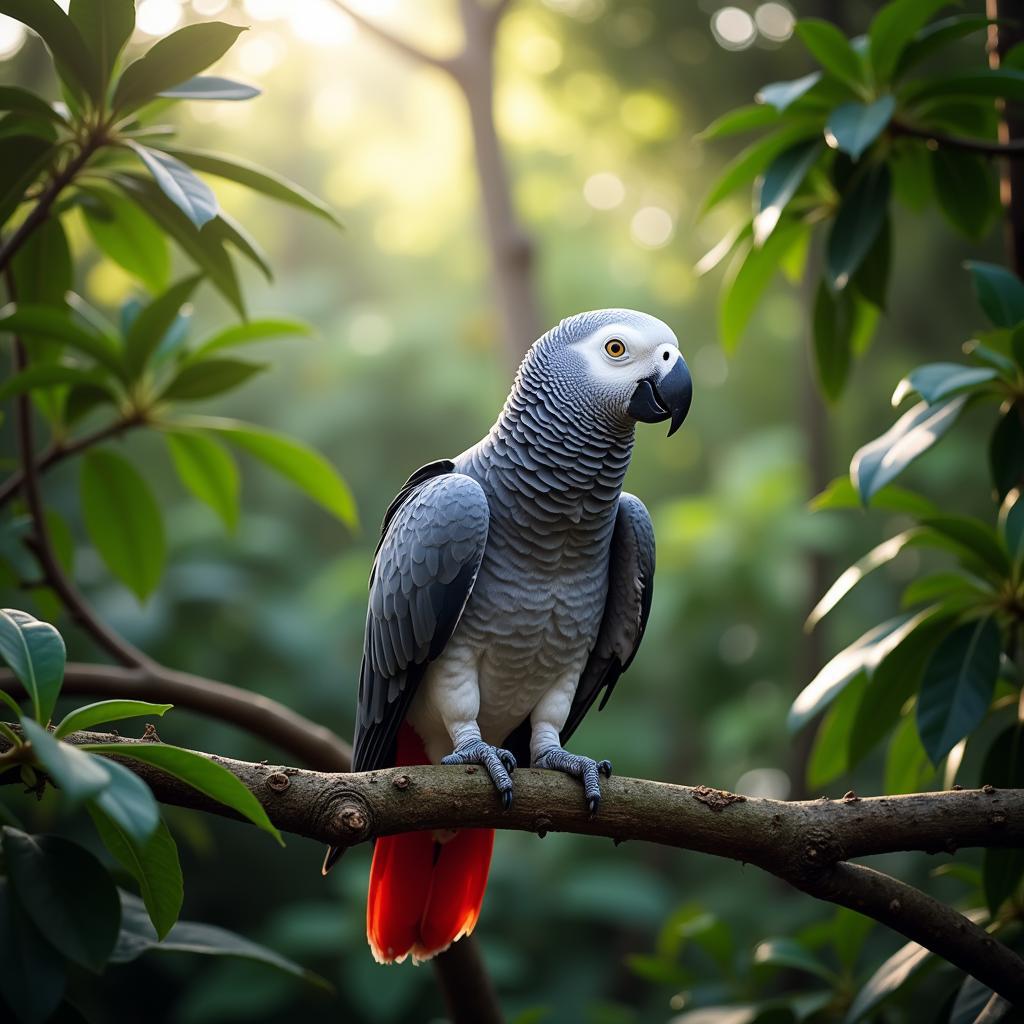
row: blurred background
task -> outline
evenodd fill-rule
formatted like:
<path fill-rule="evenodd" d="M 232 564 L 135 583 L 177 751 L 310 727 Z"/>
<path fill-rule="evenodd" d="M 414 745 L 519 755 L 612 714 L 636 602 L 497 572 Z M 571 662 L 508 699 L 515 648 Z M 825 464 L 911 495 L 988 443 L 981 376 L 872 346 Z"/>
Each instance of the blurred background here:
<path fill-rule="evenodd" d="M 651 507 L 658 539 L 657 595 L 644 646 L 609 707 L 581 726 L 575 748 L 614 761 L 617 773 L 782 798 L 882 791 L 881 753 L 849 777 L 807 787 L 808 742 L 785 731 L 787 706 L 827 657 L 875 622 L 916 568 L 914 550 L 872 578 L 811 638 L 802 620 L 836 571 L 891 531 L 885 513 L 808 512 L 807 500 L 846 468 L 851 452 L 894 419 L 887 398 L 899 376 L 924 358 L 953 359 L 975 325 L 963 258 L 999 258 L 999 238 L 971 247 L 919 214 L 894 223 L 897 257 L 888 315 L 839 406 L 823 408 L 809 371 L 802 285 L 780 279 L 769 290 L 737 354 L 727 357 L 716 340 L 715 310 L 722 269 L 700 278 L 694 265 L 749 209 L 744 195 L 699 219 L 700 198 L 741 142 L 703 144 L 694 136 L 717 115 L 749 101 L 761 83 L 803 75 L 811 66 L 791 38 L 794 16 L 825 15 L 853 33 L 867 26 L 872 4 L 624 0 L 519 0 L 504 15 L 494 47 L 494 117 L 516 213 L 535 250 L 525 277 L 542 329 L 580 309 L 631 306 L 661 317 L 675 329 L 695 379 L 694 410 L 678 436 L 641 428 L 627 486 Z M 246 278 L 251 313 L 304 316 L 319 336 L 276 343 L 273 368 L 216 410 L 288 432 L 324 450 L 355 491 L 363 526 L 355 535 L 258 467 L 245 466 L 243 517 L 234 535 L 180 489 L 155 438 L 119 441 L 157 490 L 166 509 L 172 565 L 160 592 L 144 605 L 109 578 L 83 537 L 77 510 L 77 465 L 59 467 L 45 483 L 79 538 L 76 578 L 101 610 L 128 637 L 165 663 L 271 695 L 350 736 L 368 573 L 381 513 L 409 473 L 424 462 L 457 454 L 488 430 L 506 394 L 518 352 L 493 296 L 493 252 L 483 226 L 474 137 L 463 95 L 445 74 L 388 46 L 326 0 L 140 0 L 138 44 L 192 21 L 213 17 L 252 27 L 216 70 L 264 90 L 253 103 L 184 104 L 175 109 L 183 145 L 227 152 L 281 172 L 330 202 L 344 223 L 344 231 L 218 182 L 218 196 L 270 252 L 277 279 Z M 477 933 L 510 1018 L 607 1024 L 658 1021 L 745 984 L 737 972 L 762 939 L 830 921 L 833 913 L 754 869 L 693 854 L 565 836 L 498 835 L 490 888 Z M 369 849 L 353 850 L 324 881 L 316 846 L 293 838 L 284 852 L 251 828 L 172 809 L 185 863 L 185 917 L 228 926 L 300 960 L 337 984 L 333 997 L 252 965 L 153 955 L 94 982 L 89 1010 L 94 1021 L 427 1021 L 443 1017 L 430 968 L 378 968 L 364 945 L 363 916 Z M 352 8 L 433 54 L 451 53 L 462 41 L 456 0 L 362 0 Z M 969 428 L 909 471 L 941 505 L 988 489 Z M 258 760 L 280 755 L 228 728 L 177 710 L 159 725 L 163 740 Z M 44 83 L 40 42 L 0 18 L 0 82 Z M 133 280 L 109 260 L 87 255 L 78 290 L 113 314 L 134 292 Z M 199 333 L 233 321 L 230 310 L 201 288 L 193 317 Z M 702 937 L 669 975 L 649 957 L 660 943 Z M 862 973 L 901 944 L 879 928 L 864 949 Z M 919 881 L 935 862 L 890 857 L 887 865 Z M 97 657 L 65 622 L 72 655 Z M 81 224 L 76 252 L 90 247 Z"/>

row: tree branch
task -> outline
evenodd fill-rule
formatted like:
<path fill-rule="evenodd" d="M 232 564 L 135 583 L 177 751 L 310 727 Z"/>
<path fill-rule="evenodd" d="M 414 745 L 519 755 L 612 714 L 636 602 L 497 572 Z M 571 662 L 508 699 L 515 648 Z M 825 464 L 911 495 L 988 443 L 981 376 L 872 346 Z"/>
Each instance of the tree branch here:
<path fill-rule="evenodd" d="M 1011 1001 L 1024 1001 L 1024 961 L 955 911 L 910 886 L 863 866 L 844 863 L 848 858 L 899 851 L 950 852 L 965 846 L 1014 847 L 1024 844 L 1024 790 L 983 789 L 884 797 L 787 802 L 741 797 L 724 791 L 616 777 L 605 782 L 601 813 L 591 818 L 585 809 L 577 783 L 560 773 L 526 769 L 517 771 L 514 807 L 504 812 L 485 773 L 476 768 L 404 767 L 359 774 L 328 774 L 216 757 L 217 762 L 237 775 L 252 790 L 280 829 L 326 844 L 351 846 L 379 836 L 402 832 L 467 827 L 484 827 L 535 832 L 561 831 L 610 838 L 618 842 L 635 839 L 707 853 L 759 866 L 814 897 L 847 906 L 884 924 L 937 953 Z M 237 818 L 234 812 L 148 765 L 128 760 L 123 762 L 147 781 L 160 801 Z M 76 733 L 69 742 L 148 742 L 95 733 Z"/>
<path fill-rule="evenodd" d="M 1024 158 L 1024 140 L 1008 140 L 1004 142 L 950 134 L 914 126 L 895 120 L 889 124 L 889 131 L 894 135 L 922 139 L 940 148 L 954 149 L 991 156 L 1001 156 L 1016 159 Z"/>

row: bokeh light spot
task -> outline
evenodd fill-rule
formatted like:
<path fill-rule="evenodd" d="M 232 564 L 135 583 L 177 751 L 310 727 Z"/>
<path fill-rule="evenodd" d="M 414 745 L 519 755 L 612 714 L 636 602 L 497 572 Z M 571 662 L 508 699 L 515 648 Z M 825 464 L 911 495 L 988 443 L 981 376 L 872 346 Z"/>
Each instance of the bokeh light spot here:
<path fill-rule="evenodd" d="M 766 799 L 783 800 L 787 799 L 791 790 L 791 782 L 789 776 L 783 771 L 773 768 L 757 768 L 744 773 L 737 781 L 735 785 L 736 792 L 747 796 Z"/>
<path fill-rule="evenodd" d="M 669 212 L 661 207 L 649 206 L 640 209 L 635 213 L 631 221 L 631 234 L 633 238 L 639 245 L 649 248 L 659 248 L 667 244 L 672 236 L 674 228 L 673 218 Z"/>
<path fill-rule="evenodd" d="M 274 68 L 282 57 L 284 48 L 276 35 L 269 33 L 262 33 L 245 39 L 238 47 L 236 57 L 238 66 L 244 73 L 256 77 L 263 76 Z"/>
<path fill-rule="evenodd" d="M 779 2 L 767 2 L 758 6 L 754 15 L 756 26 L 761 35 L 773 42 L 784 42 L 792 36 L 795 25 L 795 17 L 790 8 Z"/>
<path fill-rule="evenodd" d="M 192 0 L 192 6 L 196 13 L 202 16 L 208 17 L 216 15 L 222 12 L 228 5 L 228 0 Z"/>
<path fill-rule="evenodd" d="M 623 100 L 620 109 L 622 119 L 625 126 L 634 136 L 650 141 L 655 141 L 675 135 L 678 130 L 678 110 L 675 104 L 660 94 L 649 91 L 639 91 L 628 94 Z"/>
<path fill-rule="evenodd" d="M 325 48 L 339 45 L 351 41 L 356 31 L 355 23 L 351 17 L 334 7 L 326 0 L 303 0 L 290 6 L 288 16 L 295 35 L 305 41 Z"/>
<path fill-rule="evenodd" d="M 707 344 L 700 348 L 693 357 L 693 372 L 695 380 L 699 381 L 700 388 L 716 388 L 722 386 L 728 378 L 729 368 L 725 354 L 720 346 L 716 344 Z"/>
<path fill-rule="evenodd" d="M 282 0 L 245 0 L 244 5 L 245 12 L 254 19 L 265 21 L 278 19 L 285 16 L 288 5 Z"/>
<path fill-rule="evenodd" d="M 612 172 L 601 172 L 590 176 L 585 182 L 583 188 L 583 194 L 586 201 L 593 208 L 603 210 L 613 209 L 621 204 L 625 197 L 625 187 L 621 179 Z"/>
<path fill-rule="evenodd" d="M 757 650 L 759 639 L 756 629 L 748 623 L 736 623 L 724 631 L 719 642 L 719 652 L 723 661 L 731 665 L 739 665 L 749 660 Z"/>
<path fill-rule="evenodd" d="M 351 350 L 364 355 L 377 355 L 387 350 L 394 340 L 394 327 L 391 320 L 377 310 L 365 309 L 355 313 L 350 317 L 347 335 Z"/>
<path fill-rule="evenodd" d="M 11 57 L 18 52 L 26 40 L 26 30 L 21 23 L 5 15 L 0 15 L 0 58 L 5 59 Z"/>
<path fill-rule="evenodd" d="M 179 0 L 143 0 L 137 7 L 136 16 L 136 28 L 146 35 L 157 36 L 165 35 L 177 27 L 182 18 L 182 9 Z"/>
<path fill-rule="evenodd" d="M 757 30 L 754 20 L 749 13 L 737 7 L 729 6 L 717 10 L 711 20 L 712 32 L 719 45 L 728 50 L 742 50 L 750 46 L 756 40 Z"/>

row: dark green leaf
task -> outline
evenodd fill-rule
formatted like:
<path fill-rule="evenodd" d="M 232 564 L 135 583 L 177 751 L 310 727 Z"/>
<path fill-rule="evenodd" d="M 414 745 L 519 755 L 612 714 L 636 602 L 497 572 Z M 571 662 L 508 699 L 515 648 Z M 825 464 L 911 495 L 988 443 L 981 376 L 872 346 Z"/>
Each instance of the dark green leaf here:
<path fill-rule="evenodd" d="M 862 1019 L 881 1002 L 900 989 L 910 976 L 920 968 L 932 953 L 926 948 L 912 942 L 902 947 L 881 965 L 860 989 L 849 1008 L 845 1020 L 845 1024 L 854 1024 Z"/>
<path fill-rule="evenodd" d="M 41 304 L 62 307 L 65 303 L 65 295 L 73 286 L 73 268 L 67 239 L 59 217 L 49 217 L 31 234 L 13 258 L 11 266 L 14 275 L 15 292 L 21 305 Z"/>
<path fill-rule="evenodd" d="M 949 1024 L 998 1024 L 1012 1009 L 1010 1003 L 996 994 L 989 987 L 967 975 L 957 995 L 949 1015 Z M 1001 853 L 1008 853 L 1014 851 L 997 851 Z"/>
<path fill-rule="evenodd" d="M 912 103 L 952 96 L 988 97 L 1003 97 L 1016 101 L 1024 100 L 1024 71 L 1004 68 L 943 75 L 916 81 L 902 91 L 905 102 Z"/>
<path fill-rule="evenodd" d="M 93 808 L 91 812 L 95 827 L 108 851 L 135 879 L 139 885 L 144 905 L 155 930 L 155 937 L 163 940 L 177 920 L 183 899 L 183 881 L 176 843 L 162 820 L 152 836 L 143 843 L 138 842 L 114 820 Z M 113 958 L 117 962 L 121 946 L 120 941 Z"/>
<path fill-rule="evenodd" d="M 828 276 L 835 289 L 842 290 L 870 251 L 887 218 L 890 192 L 890 174 L 885 164 L 869 169 L 843 198 L 827 241 L 826 262 Z"/>
<path fill-rule="evenodd" d="M 994 593 L 989 582 L 977 576 L 964 572 L 940 572 L 917 578 L 904 589 L 901 601 L 903 607 L 910 607 L 919 603 L 936 601 L 950 607 L 969 607 L 991 602 Z"/>
<path fill-rule="evenodd" d="M 871 248 L 852 277 L 852 283 L 857 293 L 879 310 L 884 310 L 886 305 L 891 259 L 891 232 L 890 219 L 886 218 Z"/>
<path fill-rule="evenodd" d="M 205 227 L 205 233 L 212 235 L 224 243 L 230 243 L 262 272 L 268 282 L 274 278 L 267 256 L 256 241 L 243 226 L 222 210 L 217 217 Z"/>
<path fill-rule="evenodd" d="M 105 388 L 90 384 L 74 386 L 66 396 L 64 410 L 64 418 L 66 425 L 71 426 L 100 406 L 106 404 L 115 404 L 115 400 L 109 391 Z"/>
<path fill-rule="evenodd" d="M 1009 726 L 998 735 L 986 753 L 978 778 L 979 786 L 990 785 L 1000 789 L 1024 789 L 1024 725 L 1016 723 Z M 983 864 L 983 878 L 986 901 L 994 917 L 1003 902 L 1014 893 L 1024 873 L 1024 849 L 990 849 L 985 850 Z"/>
<path fill-rule="evenodd" d="M 905 49 L 915 35 L 936 12 L 948 4 L 951 0 L 896 0 L 883 6 L 872 20 L 869 31 L 871 61 L 877 81 L 885 82 L 891 78 Z"/>
<path fill-rule="evenodd" d="M 926 530 L 926 534 L 935 533 L 952 543 L 956 550 L 979 561 L 984 569 L 994 574 L 998 578 L 1009 575 L 1010 565 L 1007 553 L 994 530 L 980 520 L 964 516 L 934 515 L 921 518 L 920 523 Z"/>
<path fill-rule="evenodd" d="M 96 370 L 84 370 L 77 367 L 60 363 L 40 363 L 21 373 L 7 379 L 0 387 L 0 400 L 35 390 L 65 385 L 75 385 L 86 384 L 101 387 L 105 378 L 103 374 Z"/>
<path fill-rule="evenodd" d="M 4 224 L 22 201 L 25 192 L 41 172 L 52 160 L 58 151 L 49 140 L 31 134 L 0 136 L 0 227 Z M 48 3 L 53 0 L 39 0 Z"/>
<path fill-rule="evenodd" d="M 121 580 L 142 600 L 154 590 L 163 572 L 166 554 L 162 517 L 160 509 L 147 484 L 126 459 L 107 451 L 93 450 L 84 455 L 81 480 L 82 515 L 90 538 L 111 572 Z"/>
<path fill-rule="evenodd" d="M 758 103 L 766 106 L 745 109 L 752 109 L 773 110 L 777 113 L 781 113 L 803 96 L 820 81 L 822 77 L 821 72 L 813 72 L 794 80 L 772 83 L 761 88 L 756 97 Z M 766 123 L 770 123 L 778 118 L 772 118 Z"/>
<path fill-rule="evenodd" d="M 973 33 L 987 29 L 990 21 L 985 15 L 955 15 L 935 22 L 923 28 L 905 48 L 899 60 L 893 77 L 900 77 L 927 58 L 952 43 Z"/>
<path fill-rule="evenodd" d="M 816 792 L 847 771 L 849 767 L 849 738 L 868 680 L 866 673 L 860 671 L 845 687 L 829 708 L 817 730 L 807 765 L 807 786 Z"/>
<path fill-rule="evenodd" d="M 773 231 L 783 210 L 803 181 L 823 148 L 818 140 L 807 140 L 796 144 L 777 156 L 767 168 L 758 185 L 756 207 L 758 212 L 753 220 L 754 244 L 759 247 Z"/>
<path fill-rule="evenodd" d="M 81 748 L 96 753 L 118 756 L 151 764 L 180 779 L 199 791 L 237 811 L 259 827 L 273 836 L 283 845 L 280 834 L 270 821 L 264 809 L 250 790 L 232 773 L 206 756 L 181 748 L 161 743 L 133 744 L 90 744 Z"/>
<path fill-rule="evenodd" d="M 968 391 L 978 390 L 979 386 L 998 378 L 999 374 L 993 369 L 985 367 L 970 367 L 953 363 L 931 363 L 916 368 L 904 377 L 897 386 L 892 397 L 892 405 L 898 406 L 909 393 L 916 392 L 928 405 L 933 405 L 948 397 Z"/>
<path fill-rule="evenodd" d="M 901 719 L 894 733 L 887 752 L 884 785 L 886 794 L 898 794 L 919 792 L 934 781 L 935 771 L 920 741 L 914 715 L 910 713 Z"/>
<path fill-rule="evenodd" d="M 282 202 L 290 204 L 322 217 L 335 224 L 339 223 L 335 214 L 326 204 L 299 186 L 267 170 L 235 157 L 227 157 L 216 153 L 172 147 L 163 147 L 169 152 L 196 170 L 230 180 Z"/>
<path fill-rule="evenodd" d="M 154 703 L 139 700 L 127 699 L 109 699 L 82 706 L 68 713 L 55 728 L 54 734 L 56 738 L 60 739 L 76 731 L 88 729 L 96 725 L 137 717 L 153 716 L 161 716 L 174 706 L 170 704 Z"/>
<path fill-rule="evenodd" d="M 1015 566 L 1019 566 L 1024 558 L 1024 500 L 1022 500 L 1020 488 L 1015 488 L 1006 495 L 1000 509 L 998 522 L 1000 535 Z"/>
<path fill-rule="evenodd" d="M 239 346 L 285 336 L 311 336 L 313 332 L 312 326 L 302 321 L 282 318 L 254 320 L 229 327 L 214 334 L 198 344 L 190 359 L 211 354 L 222 349 Z"/>
<path fill-rule="evenodd" d="M 163 98 L 190 100 L 240 101 L 249 100 L 260 95 L 259 89 L 249 85 L 217 76 L 196 76 L 172 88 L 161 91 L 158 95 Z"/>
<path fill-rule="evenodd" d="M 107 86 L 121 52 L 135 28 L 135 0 L 71 0 L 68 12 L 70 18 L 79 31 L 90 51 L 99 70 L 101 96 L 106 96 Z"/>
<path fill-rule="evenodd" d="M 230 359 L 213 358 L 189 363 L 183 367 L 162 393 L 160 399 L 170 401 L 187 401 L 203 399 L 235 389 L 257 374 L 265 370 L 267 365 Z"/>
<path fill-rule="evenodd" d="M 1014 487 L 1019 487 L 1024 479 L 1024 404 L 1019 401 L 1011 406 L 999 419 L 993 431 L 989 446 L 989 459 L 992 479 L 1001 501 Z"/>
<path fill-rule="evenodd" d="M 702 141 L 707 141 L 749 131 L 754 129 L 766 127 L 778 121 L 778 111 L 772 106 L 762 105 L 770 101 L 765 100 L 756 104 L 748 105 L 729 111 L 708 125 L 696 138 Z M 0 90 L 0 108 L 2 108 L 2 90 Z"/>
<path fill-rule="evenodd" d="M 856 86 L 863 82 L 864 73 L 861 61 L 851 46 L 849 41 L 835 25 L 821 19 L 801 19 L 796 26 L 796 33 L 811 54 L 830 73 L 843 82 Z"/>
<path fill-rule="evenodd" d="M 190 168 L 175 157 L 161 150 L 152 149 L 132 140 L 125 143 L 144 163 L 158 186 L 172 203 L 178 207 L 198 229 L 217 216 L 219 207 L 216 197 L 208 185 L 195 175 Z"/>
<path fill-rule="evenodd" d="M 64 959 L 39 933 L 15 896 L 11 880 L 0 875 L 0 947 L 5 953 L 0 959 L 0 996 L 17 1019 L 25 1024 L 42 1024 L 50 1018 L 62 998 L 66 983 Z"/>
<path fill-rule="evenodd" d="M 192 428 L 221 433 L 232 443 L 245 450 L 292 482 L 310 497 L 351 527 L 357 527 L 358 519 L 354 499 L 348 487 L 331 464 L 319 453 L 295 440 L 236 420 L 216 417 L 195 417 L 175 422 L 172 427 Z"/>
<path fill-rule="evenodd" d="M 857 162 L 865 151 L 881 134 L 889 123 L 895 108 L 895 98 L 889 94 L 870 104 L 858 103 L 845 104 L 833 110 L 828 119 L 825 130 L 825 138 L 830 147 L 849 154 Z"/>
<path fill-rule="evenodd" d="M 167 431 L 165 435 L 170 453 L 180 480 L 191 493 L 211 507 L 223 521 L 230 531 L 237 525 L 239 481 L 237 467 L 234 460 L 224 447 L 209 436 L 192 431 Z"/>
<path fill-rule="evenodd" d="M 920 495 L 895 485 L 888 485 L 874 493 L 870 501 L 871 507 L 918 516 L 936 513 L 938 509 L 932 502 Z M 813 511 L 832 509 L 861 508 L 862 503 L 849 475 L 833 479 L 824 491 L 809 502 L 809 508 Z"/>
<path fill-rule="evenodd" d="M 28 26 L 41 37 L 53 56 L 59 73 L 68 85 L 88 95 L 98 104 L 103 101 L 103 89 L 98 66 L 92 58 L 79 30 L 54 0 L 0 0 L 0 12 Z"/>
<path fill-rule="evenodd" d="M 31 697 L 35 719 L 44 725 L 48 722 L 61 687 L 66 657 L 65 645 L 60 633 L 50 624 L 38 620 L 24 611 L 3 608 L 0 612 L 0 656 Z"/>
<path fill-rule="evenodd" d="M 1017 366 L 1024 370 L 1024 327 L 1013 330 L 1010 339 L 1010 349 Z M 982 346 L 975 346 L 976 349 Z"/>
<path fill-rule="evenodd" d="M 988 161 L 983 157 L 939 147 L 930 154 L 934 190 L 943 213 L 960 233 L 971 239 L 980 240 L 987 234 L 999 209 L 999 199 L 994 174 Z"/>
<path fill-rule="evenodd" d="M 850 466 L 851 479 L 866 506 L 873 495 L 898 475 L 915 459 L 934 444 L 953 425 L 964 406 L 966 399 L 963 395 L 953 397 L 934 406 L 921 402 L 910 409 L 885 434 L 863 446 L 854 455 Z"/>
<path fill-rule="evenodd" d="M 33 754 L 41 766 L 60 789 L 64 800 L 72 807 L 96 796 L 110 783 L 111 775 L 102 761 L 85 753 L 76 747 L 58 741 L 43 727 L 30 719 L 23 717 L 22 722 L 26 738 L 33 744 Z"/>
<path fill-rule="evenodd" d="M 59 124 L 65 123 L 63 117 L 46 101 L 31 91 L 13 85 L 0 85 L 0 111 L 9 111 L 42 119 L 47 119 Z"/>
<path fill-rule="evenodd" d="M 121 917 L 117 891 L 108 873 L 93 855 L 77 844 L 61 837 L 51 835 L 33 836 L 5 827 L 2 831 L 4 856 L 16 897 L 42 935 L 66 957 L 95 972 L 102 970 L 117 940 Z"/>
<path fill-rule="evenodd" d="M 1013 328 L 1024 319 L 1024 283 L 1006 268 L 997 265 L 975 261 L 969 261 L 964 264 L 971 275 L 972 281 L 979 303 L 991 322 L 998 327 Z"/>
<path fill-rule="evenodd" d="M 170 273 L 170 256 L 165 236 L 148 216 L 143 213 L 137 205 L 115 192 L 90 189 L 88 194 L 96 201 L 83 205 L 86 223 L 93 241 L 104 254 L 141 281 L 150 292 L 159 293 L 167 287 Z"/>
<path fill-rule="evenodd" d="M 847 290 L 834 295 L 825 282 L 821 281 L 817 289 L 812 318 L 815 364 L 821 389 L 827 398 L 834 401 L 841 395 L 848 376 L 852 357 L 852 339 L 857 306 L 856 298 Z"/>
<path fill-rule="evenodd" d="M 754 950 L 753 961 L 755 965 L 766 965 L 786 969 L 792 969 L 815 975 L 833 987 L 839 980 L 830 968 L 818 960 L 811 951 L 794 939 L 785 937 L 763 940 Z"/>
<path fill-rule="evenodd" d="M 917 724 L 922 743 L 933 763 L 937 764 L 961 739 L 975 729 L 985 717 L 993 694 L 998 671 L 1001 645 L 1000 632 L 994 620 L 990 617 L 959 626 L 941 641 L 925 668 L 917 708 Z"/>
<path fill-rule="evenodd" d="M 160 813 L 156 802 L 148 786 L 140 777 L 118 762 L 109 759 L 105 766 L 111 777 L 111 783 L 92 799 L 92 804 L 102 812 L 136 843 L 145 844 L 154 834 L 160 822 Z"/>
<path fill-rule="evenodd" d="M 91 357 L 96 361 L 119 375 L 124 373 L 116 341 L 112 338 L 81 326 L 68 311 L 41 305 L 23 305 L 16 307 L 10 304 L 0 309 L 0 331 L 18 334 L 31 347 L 31 342 L 56 343 L 67 345 Z"/>
<path fill-rule="evenodd" d="M 113 107 L 122 113 L 132 112 L 158 94 L 179 85 L 203 71 L 227 52 L 244 28 L 217 22 L 205 22 L 186 26 L 157 41 L 144 56 L 129 66 L 122 75 L 113 95 Z"/>
<path fill-rule="evenodd" d="M 165 292 L 155 298 L 139 312 L 128 331 L 125 340 L 125 363 L 133 378 L 137 378 L 145 369 L 151 357 L 175 322 L 183 306 L 190 298 L 201 279 L 201 275 L 193 275 L 176 283 Z"/>

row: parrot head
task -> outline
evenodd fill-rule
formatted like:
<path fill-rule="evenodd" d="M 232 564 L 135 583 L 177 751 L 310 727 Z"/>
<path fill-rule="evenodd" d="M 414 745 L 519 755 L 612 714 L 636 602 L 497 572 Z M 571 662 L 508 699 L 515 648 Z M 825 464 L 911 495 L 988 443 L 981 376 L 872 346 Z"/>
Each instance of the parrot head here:
<path fill-rule="evenodd" d="M 669 421 L 669 437 L 680 427 L 689 410 L 692 398 L 692 380 L 674 333 L 663 321 L 644 313 L 626 309 L 606 309 L 581 313 L 567 318 L 537 341 L 524 363 L 524 371 L 533 358 L 538 358 L 558 372 L 557 379 L 571 388 L 571 402 L 585 402 L 590 409 L 614 423 L 655 423 Z"/>

